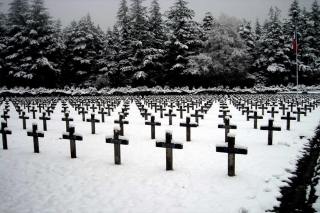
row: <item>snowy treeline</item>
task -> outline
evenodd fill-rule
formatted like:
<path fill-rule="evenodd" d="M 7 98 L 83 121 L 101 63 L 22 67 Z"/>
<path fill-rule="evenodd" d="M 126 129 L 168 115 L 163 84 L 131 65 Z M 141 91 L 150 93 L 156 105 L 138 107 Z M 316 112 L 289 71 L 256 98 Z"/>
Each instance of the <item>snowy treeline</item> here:
<path fill-rule="evenodd" d="M 162 15 L 158 0 L 153 0 L 149 8 L 143 6 L 143 0 L 121 0 L 114 27 L 104 32 L 99 26 L 95 26 L 89 14 L 77 21 L 73 21 L 65 29 L 61 29 L 61 22 L 51 18 L 43 0 L 12 0 L 8 14 L 0 14 L 0 85 L 10 87 L 18 86 L 62 88 L 66 85 L 78 87 L 94 87 L 99 90 L 105 87 L 139 87 L 143 86 L 152 87 L 156 85 L 173 87 L 216 87 L 220 86 L 239 87 L 251 87 L 255 85 L 285 85 L 295 83 L 296 73 L 296 57 L 292 49 L 293 34 L 295 23 L 298 31 L 298 49 L 299 81 L 306 85 L 320 84 L 320 8 L 316 0 L 309 11 L 300 8 L 297 0 L 292 2 L 287 19 L 281 19 L 281 11 L 275 7 L 270 8 L 268 19 L 261 24 L 258 19 L 253 27 L 252 23 L 222 14 L 218 17 L 214 17 L 208 11 L 200 24 L 193 20 L 195 13 L 184 0 L 176 0 L 173 6 Z"/>
<path fill-rule="evenodd" d="M 115 88 L 106 87 L 99 89 L 94 87 L 82 88 L 71 86 L 72 87 L 66 86 L 60 89 L 52 89 L 40 87 L 39 88 L 19 87 L 14 87 L 9 89 L 5 87 L 0 88 L 0 96 L 30 95 L 50 96 L 65 95 L 70 96 L 68 95 L 81 95 L 89 96 L 98 95 L 155 95 L 192 94 L 247 94 L 264 93 L 269 94 L 281 92 L 290 93 L 294 93 L 297 91 L 297 87 L 289 84 L 288 86 L 270 86 L 256 85 L 251 88 L 243 88 L 237 87 L 231 88 L 222 86 L 216 87 L 203 88 L 203 87 L 189 89 L 187 86 L 181 87 L 170 88 L 167 86 L 163 87 L 159 86 L 149 88 L 146 86 L 142 86 L 133 88 L 130 86 Z M 305 92 L 309 91 L 312 93 L 320 90 L 320 85 L 316 86 L 311 86 L 299 85 L 299 91 L 303 91 Z"/>

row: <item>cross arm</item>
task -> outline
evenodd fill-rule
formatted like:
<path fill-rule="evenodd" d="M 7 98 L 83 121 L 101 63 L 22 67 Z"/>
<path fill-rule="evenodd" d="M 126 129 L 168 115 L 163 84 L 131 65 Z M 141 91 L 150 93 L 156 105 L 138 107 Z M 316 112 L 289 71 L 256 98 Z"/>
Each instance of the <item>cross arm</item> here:
<path fill-rule="evenodd" d="M 112 137 L 108 137 L 107 135 L 106 139 L 106 143 L 110 143 L 124 145 L 129 145 L 129 140 L 122 137 L 119 137 L 119 139 L 113 139 Z"/>
<path fill-rule="evenodd" d="M 161 126 L 161 123 L 159 122 L 155 122 L 147 121 L 146 120 L 145 125 L 152 125 Z"/>
<path fill-rule="evenodd" d="M 187 123 L 180 123 L 180 126 L 183 127 L 196 127 L 199 125 L 196 123 L 190 122 L 189 124 Z"/>
<path fill-rule="evenodd" d="M 174 143 L 167 143 L 159 141 L 156 142 L 156 147 L 165 148 L 179 149 L 183 149 L 183 145 L 182 144 Z"/>
<path fill-rule="evenodd" d="M 245 147 L 235 145 L 234 148 L 230 147 L 229 148 L 227 144 L 222 144 L 220 145 L 216 145 L 216 152 L 230 153 L 231 155 L 231 153 L 238 154 L 242 154 L 247 155 L 248 153 L 248 149 Z"/>
<path fill-rule="evenodd" d="M 32 132 L 34 131 L 27 131 L 27 136 L 31 136 L 44 137 L 44 133 L 40 131 Z"/>
<path fill-rule="evenodd" d="M 7 128 L 4 128 L 4 130 L 0 130 L 0 133 L 11 134 L 12 134 L 12 131 Z"/>
<path fill-rule="evenodd" d="M 223 124 L 218 124 L 218 128 L 232 129 L 237 129 L 237 126 L 235 125 L 227 125 L 227 126 Z"/>
<path fill-rule="evenodd" d="M 296 117 L 292 117 L 282 116 L 281 119 L 284 120 L 296 120 Z"/>
<path fill-rule="evenodd" d="M 83 139 L 84 138 L 80 135 L 73 134 L 75 135 L 71 135 L 68 133 L 64 133 L 63 135 L 63 139 L 78 140 L 82 141 Z"/>

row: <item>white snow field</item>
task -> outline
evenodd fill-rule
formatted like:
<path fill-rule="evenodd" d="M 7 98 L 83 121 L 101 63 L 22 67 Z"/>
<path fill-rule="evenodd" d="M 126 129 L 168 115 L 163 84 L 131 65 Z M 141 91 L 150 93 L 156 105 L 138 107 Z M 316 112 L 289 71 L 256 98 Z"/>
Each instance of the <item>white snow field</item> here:
<path fill-rule="evenodd" d="M 224 142 L 225 129 L 218 129 L 218 124 L 223 123 L 222 118 L 218 118 L 219 113 L 219 103 L 214 103 L 203 119 L 199 119 L 199 126 L 191 129 L 191 141 L 186 143 L 186 128 L 178 126 L 180 122 L 185 122 L 185 115 L 182 121 L 174 108 L 177 117 L 173 117 L 173 125 L 169 126 L 168 116 L 161 119 L 159 111 L 155 114 L 156 120 L 161 122 L 161 126 L 156 127 L 156 140 L 151 140 L 151 127 L 145 125 L 145 121 L 134 102 L 130 104 L 129 114 L 126 119 L 130 122 L 124 126 L 124 136 L 129 139 L 129 145 L 121 145 L 121 165 L 114 165 L 114 145 L 106 143 L 105 136 L 113 134 L 114 120 L 118 118 L 123 102 L 110 115 L 105 117 L 105 123 L 101 123 L 101 114 L 95 113 L 100 122 L 96 124 L 96 134 L 91 134 L 91 123 L 82 121 L 82 116 L 69 105 L 70 115 L 74 120 L 75 132 L 83 135 L 83 141 L 76 141 L 77 158 L 70 158 L 70 141 L 61 138 L 66 130 L 60 100 L 47 124 L 48 131 L 44 131 L 44 137 L 39 139 L 40 153 L 33 153 L 33 138 L 27 136 L 27 130 L 22 129 L 22 122 L 11 101 L 8 123 L 8 127 L 13 133 L 7 136 L 9 150 L 0 149 L 0 213 L 109 213 L 143 213 L 147 212 L 162 213 L 193 213 L 197 212 L 210 213 L 257 213 L 267 211 L 280 204 L 277 198 L 281 197 L 280 188 L 287 185 L 297 161 L 303 154 L 303 149 L 313 135 L 320 118 L 320 106 L 306 116 L 302 115 L 300 122 L 291 121 L 291 131 L 286 131 L 286 121 L 280 119 L 282 111 L 275 115 L 274 124 L 282 127 L 282 131 L 273 133 L 273 146 L 268 146 L 268 131 L 259 130 L 261 125 L 267 125 L 270 115 L 266 113 L 262 120 L 258 120 L 258 129 L 253 129 L 254 120 L 247 121 L 245 115 L 228 102 L 232 123 L 238 127 L 229 131 L 236 134 L 235 145 L 248 147 L 248 155 L 236 155 L 236 176 L 230 178 L 227 174 L 228 153 L 216 153 L 216 145 Z M 154 146 L 157 139 L 165 138 L 166 130 L 172 130 L 174 142 L 183 142 L 183 149 L 173 149 L 173 171 L 166 171 L 166 149 Z M 26 113 L 30 118 L 27 122 L 27 129 L 32 129 L 32 123 L 37 122 L 39 131 L 44 129 L 38 112 L 34 120 L 31 113 Z M 3 115 L 4 103 L 0 106 L 0 114 Z M 90 116 L 90 108 L 86 118 Z M 261 115 L 260 109 L 257 115 Z"/>

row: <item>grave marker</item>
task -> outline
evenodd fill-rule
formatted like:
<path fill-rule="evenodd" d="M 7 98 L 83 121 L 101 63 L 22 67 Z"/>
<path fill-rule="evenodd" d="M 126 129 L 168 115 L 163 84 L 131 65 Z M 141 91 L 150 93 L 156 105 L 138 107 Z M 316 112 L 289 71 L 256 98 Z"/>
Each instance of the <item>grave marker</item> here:
<path fill-rule="evenodd" d="M 193 127 L 197 127 L 198 125 L 197 123 L 191 122 L 190 123 L 190 119 L 191 121 L 190 116 L 186 116 L 186 123 L 180 123 L 181 128 L 182 127 L 186 127 L 186 141 L 191 141 L 191 129 L 189 128 Z"/>
<path fill-rule="evenodd" d="M 91 119 L 88 119 L 85 121 L 90 122 L 91 122 L 91 126 L 92 132 L 91 130 L 92 134 L 95 134 L 95 123 L 99 123 L 100 121 L 97 119 L 95 119 L 95 115 L 93 112 L 91 115 Z"/>
<path fill-rule="evenodd" d="M 242 154 L 246 155 L 248 154 L 248 150 L 246 147 L 238 146 L 235 145 L 235 134 L 228 133 L 228 143 L 226 147 L 226 144 L 216 145 L 216 152 L 219 152 L 228 153 L 228 176 L 235 176 L 235 154 Z"/>
<path fill-rule="evenodd" d="M 106 143 L 113 143 L 114 145 L 114 156 L 115 164 L 117 165 L 121 165 L 121 154 L 120 145 L 129 145 L 129 140 L 124 138 L 120 136 L 119 137 L 120 132 L 120 128 L 119 127 L 115 127 L 114 129 L 114 133 L 113 138 L 107 136 L 106 139 Z"/>
<path fill-rule="evenodd" d="M 71 158 L 77 158 L 76 153 L 76 145 L 75 141 L 77 140 L 82 141 L 83 139 L 84 138 L 80 135 L 75 133 L 75 127 L 72 125 L 71 125 L 67 128 L 69 129 L 69 133 L 63 133 L 63 139 L 69 139 L 70 141 L 70 146 Z"/>
<path fill-rule="evenodd" d="M 248 116 L 249 120 L 250 118 L 254 119 L 254 129 L 257 129 L 257 120 L 259 119 L 263 119 L 263 116 L 259 116 L 257 115 L 257 111 L 254 111 L 254 115 L 252 116 Z"/>
<path fill-rule="evenodd" d="M 287 120 L 287 125 L 286 126 L 287 130 L 290 130 L 290 120 L 296 120 L 296 118 L 294 117 L 290 117 L 290 112 L 287 112 L 287 116 L 282 116 L 281 119 L 283 120 Z"/>
<path fill-rule="evenodd" d="M 26 129 L 26 119 L 30 119 L 29 118 L 28 116 L 25 116 L 25 112 L 23 111 L 21 116 L 19 116 L 19 119 L 22 119 L 23 123 L 23 129 Z"/>
<path fill-rule="evenodd" d="M 120 135 L 123 136 L 124 134 L 124 128 L 123 124 L 129 124 L 129 121 L 123 119 L 124 117 L 122 113 L 119 113 L 119 118 L 118 120 L 114 120 L 114 123 L 118 123 L 120 126 Z"/>
<path fill-rule="evenodd" d="M 273 131 L 281 131 L 281 127 L 273 126 L 274 119 L 273 118 L 269 118 L 268 126 L 262 126 L 261 125 L 260 130 L 268 130 L 268 145 L 272 145 L 273 139 Z"/>
<path fill-rule="evenodd" d="M 44 137 L 44 133 L 40 131 L 37 130 L 37 123 L 33 123 L 32 126 L 32 130 L 27 131 L 27 136 L 31 136 L 33 137 L 34 149 L 34 153 L 39 153 L 39 142 L 38 137 Z M 45 115 L 45 112 L 44 113 Z"/>
<path fill-rule="evenodd" d="M 43 116 L 38 118 L 41 120 L 43 120 L 43 130 L 46 131 L 47 131 L 47 122 L 45 121 L 50 120 L 50 117 L 46 117 L 46 113 L 45 112 L 41 113 L 43 114 Z"/>
<path fill-rule="evenodd" d="M 157 140 L 156 143 L 156 147 L 166 148 L 166 170 L 173 170 L 173 160 L 172 149 L 183 149 L 183 145 L 180 143 L 172 143 L 172 132 L 167 130 L 166 133 L 166 139 L 164 140 Z"/>
<path fill-rule="evenodd" d="M 231 125 L 230 122 L 230 117 L 228 116 L 226 116 L 224 120 L 225 124 L 218 124 L 218 128 L 224 128 L 225 130 L 225 142 L 229 141 L 228 140 L 228 136 L 230 129 L 237 129 L 237 125 Z"/>
<path fill-rule="evenodd" d="M 69 112 L 68 111 L 64 113 L 65 115 L 65 117 L 61 119 L 63 120 L 61 121 L 66 121 L 66 131 L 69 132 L 69 121 L 73 121 L 73 118 L 69 118 Z"/>
<path fill-rule="evenodd" d="M 166 113 L 165 116 L 169 117 L 169 125 L 172 125 L 172 117 L 175 117 L 176 115 L 177 114 L 172 114 L 172 109 L 169 109 L 169 113 Z"/>
<path fill-rule="evenodd" d="M 4 149 L 8 149 L 7 142 L 7 136 L 5 135 L 9 134 L 12 134 L 11 129 L 10 131 L 7 127 L 7 125 L 6 121 L 1 121 L 1 128 L 0 133 L 2 134 L 3 148 Z"/>
<path fill-rule="evenodd" d="M 150 121 L 146 121 L 145 124 L 146 125 L 151 125 L 151 139 L 155 139 L 155 126 L 161 126 L 161 122 L 156 122 L 155 120 L 155 116 L 153 115 L 152 114 L 151 119 Z"/>

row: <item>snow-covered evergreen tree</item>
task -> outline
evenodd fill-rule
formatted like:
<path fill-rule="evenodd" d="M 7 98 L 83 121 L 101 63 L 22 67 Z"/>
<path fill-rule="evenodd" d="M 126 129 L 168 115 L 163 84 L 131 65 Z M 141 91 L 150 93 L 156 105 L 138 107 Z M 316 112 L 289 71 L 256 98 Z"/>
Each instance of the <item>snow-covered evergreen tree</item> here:
<path fill-rule="evenodd" d="M 276 6 L 274 10 L 271 6 L 269 13 L 269 19 L 266 20 L 263 26 L 263 32 L 260 38 L 259 42 L 261 46 L 262 50 L 259 54 L 260 54 L 254 64 L 260 72 L 256 73 L 262 81 L 262 76 L 266 77 L 268 82 L 263 83 L 277 84 L 279 85 L 289 82 L 288 75 L 285 73 L 290 71 L 288 68 L 290 61 L 289 57 L 287 56 L 287 52 L 290 51 L 285 44 L 285 39 L 284 34 L 282 30 L 282 24 L 280 18 L 280 11 Z"/>
<path fill-rule="evenodd" d="M 193 10 L 187 7 L 188 2 L 181 0 L 176 0 L 175 4 L 164 14 L 167 18 L 166 23 L 169 31 L 167 37 L 168 35 L 168 40 L 166 41 L 167 55 L 166 59 L 167 61 L 167 73 L 168 71 L 167 79 L 170 83 L 171 86 L 185 85 L 192 81 L 190 77 L 192 74 L 188 68 L 188 61 L 190 56 L 194 56 L 199 54 L 199 47 L 201 46 L 202 42 L 199 36 L 200 29 L 199 24 L 192 20 L 195 15 Z"/>
<path fill-rule="evenodd" d="M 99 74 L 98 70 L 98 61 L 102 54 L 105 39 L 103 35 L 100 30 L 96 27 L 94 25 L 89 14 L 86 16 L 81 18 L 79 22 L 75 23 L 73 22 L 66 31 L 66 52 L 67 58 L 65 62 L 65 66 L 64 70 L 63 77 L 66 82 L 72 83 L 78 85 L 87 87 L 91 85 L 96 81 Z"/>
<path fill-rule="evenodd" d="M 27 17 L 27 22 L 26 27 L 29 32 L 29 47 L 26 48 L 26 52 L 22 60 L 26 63 L 22 63 L 22 67 L 32 80 L 33 86 L 55 87 L 57 82 L 57 77 L 61 71 L 60 63 L 59 58 L 61 61 L 62 52 L 65 48 L 61 38 L 56 37 L 57 31 L 56 33 L 55 23 L 50 16 L 47 10 L 44 5 L 44 0 L 32 0 L 29 11 Z"/>
<path fill-rule="evenodd" d="M 240 27 L 239 31 L 240 35 L 245 42 L 246 46 L 246 50 L 250 55 L 251 56 L 250 60 L 250 64 L 254 63 L 253 62 L 256 58 L 257 57 L 256 52 L 256 47 L 255 36 L 253 31 L 251 27 L 251 22 L 249 21 L 243 20 L 243 24 L 240 25 Z"/>
<path fill-rule="evenodd" d="M 4 73 L 4 66 L 5 60 L 4 62 L 5 53 L 4 55 L 6 48 L 5 38 L 6 26 L 6 17 L 1 11 L 0 14 L 0 73 Z M 0 80 L 0 86 L 4 86 L 5 82 L 5 75 L 0 75 L 2 76 Z M 0 1 L 0 7 L 1 9 L 2 4 Z"/>
<path fill-rule="evenodd" d="M 315 57 L 314 64 L 315 65 L 312 65 L 313 70 L 317 73 L 316 76 L 315 82 L 319 82 L 320 74 L 320 28 L 320 8 L 317 0 L 315 0 L 312 4 L 311 11 L 309 17 L 309 22 L 312 22 L 313 24 L 311 29 L 310 30 L 310 35 L 312 39 L 310 39 L 310 46 L 313 47 Z"/>
<path fill-rule="evenodd" d="M 213 27 L 213 21 L 214 19 L 211 13 L 209 12 L 207 12 L 204 17 L 201 25 L 202 33 L 203 34 L 202 37 L 205 42 L 207 39 L 208 33 L 212 31 Z"/>
<path fill-rule="evenodd" d="M 7 47 L 4 53 L 5 59 L 5 68 L 3 72 L 2 77 L 6 78 L 6 84 L 9 86 L 21 85 L 25 86 L 28 85 L 28 79 L 32 77 L 23 69 L 22 65 L 24 62 L 25 53 L 29 44 L 29 32 L 27 32 L 26 24 L 27 22 L 27 15 L 29 8 L 28 0 L 15 0 L 8 5 L 10 5 L 7 22 L 5 38 Z"/>

